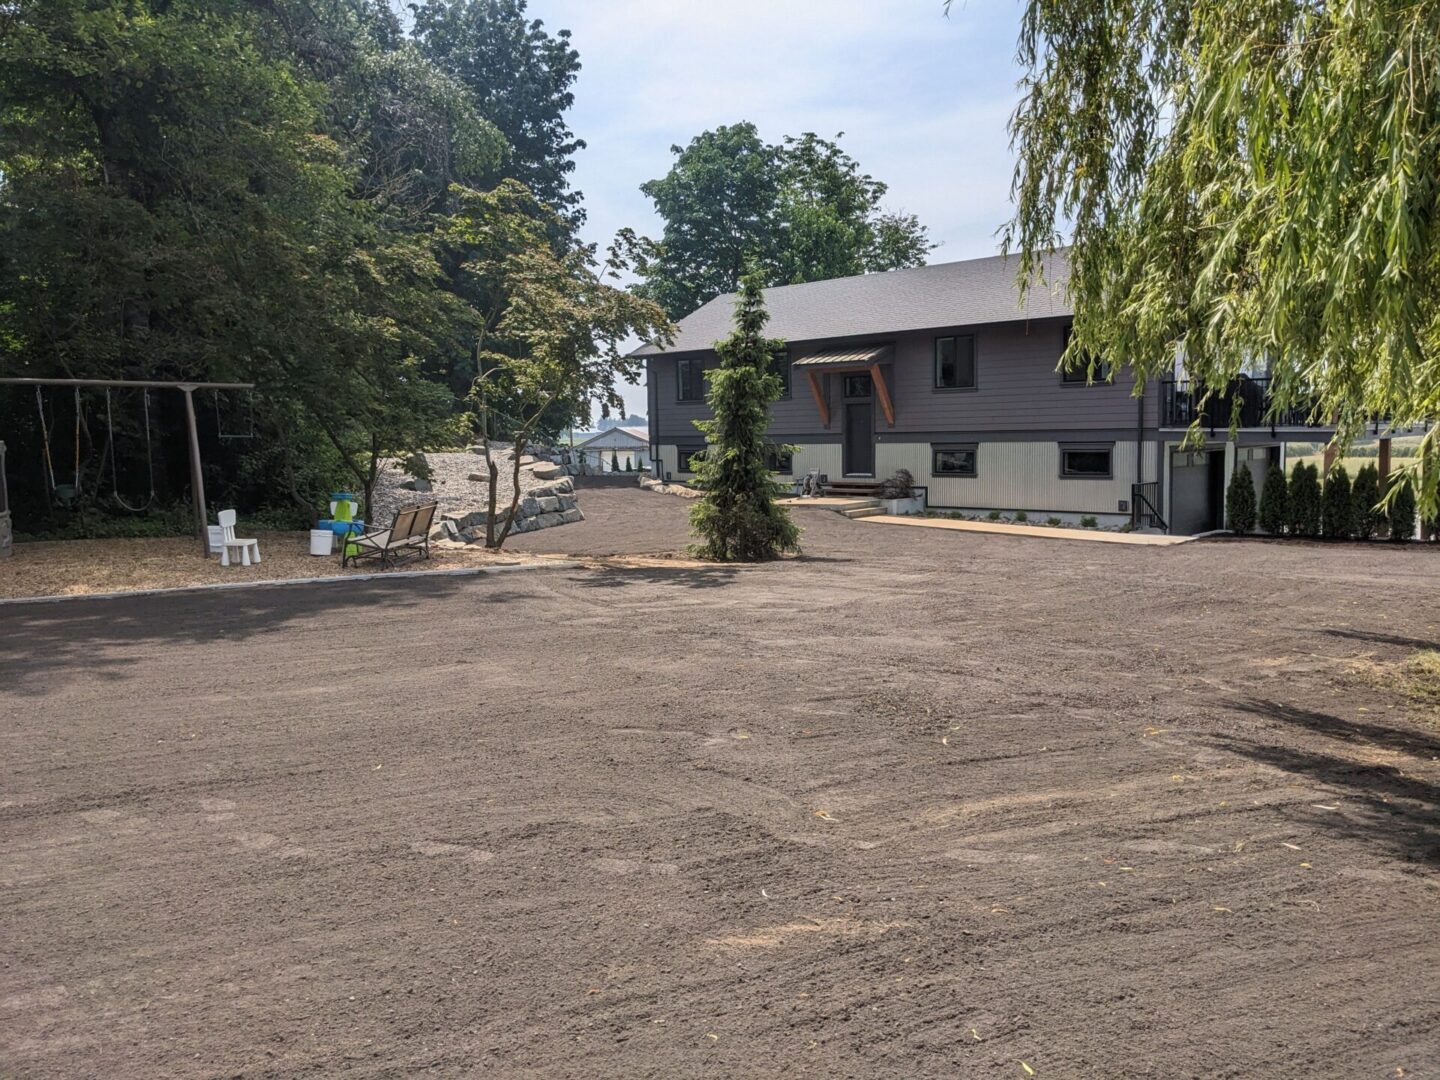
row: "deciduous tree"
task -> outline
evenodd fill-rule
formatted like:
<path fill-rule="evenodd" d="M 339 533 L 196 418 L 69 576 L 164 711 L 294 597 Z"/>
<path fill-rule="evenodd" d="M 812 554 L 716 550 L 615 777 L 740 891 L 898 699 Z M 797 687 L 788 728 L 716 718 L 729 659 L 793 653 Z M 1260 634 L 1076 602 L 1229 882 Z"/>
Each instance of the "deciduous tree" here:
<path fill-rule="evenodd" d="M 1221 390 L 1259 358 L 1267 358 L 1275 405 L 1338 424 L 1338 442 L 1346 444 L 1377 414 L 1402 424 L 1435 420 L 1440 411 L 1440 90 L 1440 7 L 1406 0 L 1347 3 L 1156 0 L 1142 4 L 1027 0 L 1019 42 L 1023 94 L 1011 126 L 1018 160 L 1014 183 L 1017 211 L 1004 239 L 1020 251 L 1020 279 L 1029 280 L 1055 246 L 1069 244 L 1069 282 L 1076 313 L 1071 347 L 1128 366 L 1141 377 L 1168 374 L 1179 350 L 1191 377 Z M 1428 513 L 1436 508 L 1440 428 L 1431 428 L 1411 469 Z"/>

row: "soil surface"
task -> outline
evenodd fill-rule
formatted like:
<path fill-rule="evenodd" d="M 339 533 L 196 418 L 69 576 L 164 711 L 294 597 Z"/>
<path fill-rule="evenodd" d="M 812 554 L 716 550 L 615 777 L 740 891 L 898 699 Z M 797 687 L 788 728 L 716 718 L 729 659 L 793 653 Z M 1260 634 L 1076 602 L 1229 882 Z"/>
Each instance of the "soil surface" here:
<path fill-rule="evenodd" d="M 1440 641 L 1434 550 L 1201 542 L 1158 550 L 870 525 L 804 509 L 804 556 L 754 568 L 637 565 L 9 607 L 0 623 L 4 747 L 0 780 L 0 1074 L 19 1077 L 451 1076 L 586 1077 L 1416 1078 L 1440 1076 L 1440 728 L 1393 683 L 1393 664 Z M 586 523 L 517 538 L 515 549 L 600 554 L 673 550 L 684 543 L 686 502 L 649 492 L 585 492 Z"/>

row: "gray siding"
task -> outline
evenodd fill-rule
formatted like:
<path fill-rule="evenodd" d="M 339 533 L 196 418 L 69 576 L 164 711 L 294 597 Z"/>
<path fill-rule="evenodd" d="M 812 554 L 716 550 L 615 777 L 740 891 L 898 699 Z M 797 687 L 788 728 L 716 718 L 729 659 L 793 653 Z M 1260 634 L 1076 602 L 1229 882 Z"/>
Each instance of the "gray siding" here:
<path fill-rule="evenodd" d="M 877 403 L 875 429 L 878 443 L 904 435 L 1010 433 L 1098 430 L 1135 431 L 1138 404 L 1132 395 L 1133 378 L 1121 371 L 1113 383 L 1090 386 L 1063 384 L 1055 369 L 1062 347 L 1062 329 L 1069 319 L 1053 319 L 948 328 L 876 339 L 869 343 L 894 342 L 895 358 L 885 371 L 894 403 L 895 425 L 887 425 Z M 839 438 L 839 375 L 820 377 L 831 412 L 830 429 L 823 428 L 805 373 L 792 369 L 791 395 L 773 405 L 771 431 L 777 437 L 813 439 Z M 650 372 L 654 387 L 652 420 L 660 443 L 682 442 L 699 437 L 692 422 L 709 414 L 704 402 L 677 402 L 674 356 L 651 358 Z M 933 338 L 956 332 L 976 335 L 977 390 L 936 390 L 933 385 Z M 1145 427 L 1154 428 L 1158 422 L 1158 389 L 1151 386 L 1145 397 Z M 791 351 L 813 351 L 833 345 L 859 342 L 852 338 L 796 344 Z M 707 353 L 699 354 L 714 364 L 714 352 Z"/>

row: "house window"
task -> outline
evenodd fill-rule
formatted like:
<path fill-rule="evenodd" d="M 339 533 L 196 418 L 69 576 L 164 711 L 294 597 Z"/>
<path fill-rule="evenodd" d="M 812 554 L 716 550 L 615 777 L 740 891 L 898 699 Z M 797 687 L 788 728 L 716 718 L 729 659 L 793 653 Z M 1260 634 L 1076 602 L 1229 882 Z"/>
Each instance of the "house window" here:
<path fill-rule="evenodd" d="M 932 476 L 977 477 L 977 443 L 966 444 L 932 444 Z"/>
<path fill-rule="evenodd" d="M 677 401 L 703 401 L 703 365 L 700 359 L 678 359 L 676 363 Z"/>
<path fill-rule="evenodd" d="M 769 471 L 781 474 L 791 474 L 793 470 L 793 458 L 791 453 L 773 445 L 767 445 L 765 449 L 765 458 L 766 466 Z"/>
<path fill-rule="evenodd" d="M 699 462 L 703 457 L 705 448 L 701 446 L 677 447 L 678 460 L 677 465 L 677 471 L 681 473 L 694 473 Z"/>
<path fill-rule="evenodd" d="M 782 387 L 781 398 L 785 399 L 791 396 L 791 366 L 788 351 L 782 348 L 774 353 L 771 358 L 770 372 L 780 377 Z"/>
<path fill-rule="evenodd" d="M 873 394 L 870 374 L 844 374 L 843 379 L 843 397 L 848 398 L 868 398 Z"/>
<path fill-rule="evenodd" d="M 1065 445 L 1060 446 L 1061 462 L 1060 476 L 1072 478 L 1110 478 L 1113 473 L 1112 465 L 1113 445 Z"/>
<path fill-rule="evenodd" d="M 1061 382 L 1065 385 L 1089 385 L 1089 359 L 1083 356 L 1078 359 L 1078 366 L 1061 370 Z M 1106 362 L 1102 361 L 1095 365 L 1094 383 L 1108 382 L 1110 378 L 1110 365 Z M 1068 350 L 1073 327 L 1067 324 L 1062 331 L 1062 354 Z"/>
<path fill-rule="evenodd" d="M 953 336 L 935 338 L 934 385 L 936 389 L 976 389 L 975 339 L 973 335 Z"/>

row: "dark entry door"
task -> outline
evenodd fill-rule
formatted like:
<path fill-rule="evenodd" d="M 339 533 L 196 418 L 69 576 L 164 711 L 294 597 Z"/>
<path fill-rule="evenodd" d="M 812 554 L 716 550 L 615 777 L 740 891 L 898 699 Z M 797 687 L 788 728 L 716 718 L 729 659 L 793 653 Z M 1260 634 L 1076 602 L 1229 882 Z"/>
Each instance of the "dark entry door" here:
<path fill-rule="evenodd" d="M 844 471 L 846 475 L 874 475 L 873 404 L 868 400 L 861 402 L 847 402 L 844 406 Z"/>
<path fill-rule="evenodd" d="M 1218 529 L 1220 510 L 1223 505 L 1224 477 L 1224 451 L 1202 451 L 1177 452 L 1172 453 L 1171 486 L 1171 529 L 1178 534 L 1193 534 Z"/>

